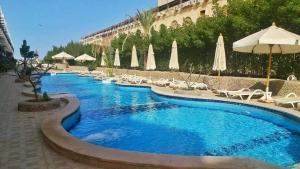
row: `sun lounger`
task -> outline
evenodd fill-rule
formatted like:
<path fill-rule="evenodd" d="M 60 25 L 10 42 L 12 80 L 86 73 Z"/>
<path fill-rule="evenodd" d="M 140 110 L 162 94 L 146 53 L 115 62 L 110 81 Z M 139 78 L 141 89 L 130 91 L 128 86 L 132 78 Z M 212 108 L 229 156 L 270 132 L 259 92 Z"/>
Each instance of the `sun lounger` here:
<path fill-rule="evenodd" d="M 155 83 L 155 85 L 164 87 L 168 85 L 169 84 L 169 80 L 167 79 L 162 78 L 158 80 L 153 82 L 154 85 Z"/>
<path fill-rule="evenodd" d="M 142 83 L 147 81 L 147 78 L 146 78 L 139 76 L 134 76 L 130 78 L 129 77 L 128 81 L 133 84 L 142 84 Z"/>
<path fill-rule="evenodd" d="M 208 90 L 208 86 L 204 83 L 200 83 L 196 82 L 197 83 L 194 83 L 190 86 L 195 89 L 199 89 L 203 90 L 204 89 Z"/>
<path fill-rule="evenodd" d="M 169 87 L 176 89 L 177 88 L 187 88 L 187 85 L 185 81 L 174 80 L 173 78 L 173 82 L 172 80 L 169 84 Z"/>
<path fill-rule="evenodd" d="M 291 93 L 282 98 L 275 99 L 274 102 L 275 100 L 275 105 L 279 106 L 282 105 L 292 105 L 293 108 L 296 108 L 296 104 L 299 103 L 300 103 L 300 97 L 298 96 L 294 93 Z"/>
<path fill-rule="evenodd" d="M 248 91 L 252 91 L 248 88 L 243 88 L 239 90 L 232 90 L 220 89 L 215 91 L 215 93 L 219 94 L 220 95 L 226 95 L 224 96 L 229 97 L 229 93 L 232 94 L 243 92 Z"/>
<path fill-rule="evenodd" d="M 229 92 L 227 93 L 230 98 L 237 98 L 235 97 L 242 99 L 240 100 L 244 100 L 246 99 L 243 98 L 247 97 L 246 101 L 250 101 L 253 97 L 264 96 L 265 94 L 265 92 L 264 91 L 260 89 L 257 89 L 253 91 L 252 90 L 248 91 L 250 90 L 239 91 Z M 269 92 L 268 94 L 269 96 L 273 93 Z"/>
<path fill-rule="evenodd" d="M 127 80 L 128 80 L 129 76 L 130 75 L 125 74 L 121 74 L 120 77 L 120 79 L 124 81 Z"/>
<path fill-rule="evenodd" d="M 288 75 L 287 81 L 297 81 L 297 77 L 294 75 L 290 75 L 289 77 Z"/>

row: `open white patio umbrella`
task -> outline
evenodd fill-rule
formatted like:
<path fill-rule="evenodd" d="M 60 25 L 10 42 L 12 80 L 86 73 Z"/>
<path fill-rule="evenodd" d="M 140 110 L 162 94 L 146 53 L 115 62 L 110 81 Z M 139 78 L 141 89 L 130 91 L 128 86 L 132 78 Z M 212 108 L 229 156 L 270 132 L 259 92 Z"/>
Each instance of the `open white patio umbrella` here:
<path fill-rule="evenodd" d="M 172 46 L 171 55 L 169 65 L 169 69 L 174 70 L 179 70 L 178 55 L 177 43 L 176 40 L 174 40 Z"/>
<path fill-rule="evenodd" d="M 102 65 L 103 67 L 106 66 L 106 62 L 104 58 L 106 57 L 106 55 L 104 51 L 102 53 L 101 63 L 101 67 Z"/>
<path fill-rule="evenodd" d="M 135 45 L 134 45 L 132 49 L 132 52 L 131 65 L 132 68 L 139 67 L 138 58 L 137 57 L 137 53 Z"/>
<path fill-rule="evenodd" d="M 94 61 L 97 59 L 93 57 L 88 55 L 89 54 L 84 54 L 82 55 L 81 55 L 74 59 L 76 61 L 82 62 L 87 61 Z"/>
<path fill-rule="evenodd" d="M 153 47 L 151 43 L 149 46 L 147 59 L 146 70 L 155 70 L 156 68 L 155 60 L 154 55 Z"/>
<path fill-rule="evenodd" d="M 119 51 L 120 50 L 116 49 L 115 54 L 114 62 L 114 66 L 119 67 L 120 65 Z"/>
<path fill-rule="evenodd" d="M 68 65 L 67 60 L 72 60 L 76 58 L 71 55 L 65 52 L 62 52 L 57 54 L 53 56 L 52 55 L 52 59 L 58 60 L 62 60 L 62 63 L 65 64 L 66 68 L 65 66 L 66 69 Z"/>
<path fill-rule="evenodd" d="M 239 52 L 249 53 L 262 54 L 269 54 L 268 70 L 267 74 L 266 89 L 266 94 L 263 99 L 266 100 L 272 100 L 268 96 L 271 71 L 272 61 L 272 54 L 274 53 L 289 54 L 299 53 L 300 51 L 300 36 L 296 34 L 290 32 L 278 27 L 273 22 L 272 26 L 269 27 L 258 32 L 248 36 L 240 40 L 233 43 L 233 50 Z"/>
<path fill-rule="evenodd" d="M 76 58 L 71 55 L 65 52 L 62 52 L 57 54 L 53 56 L 52 55 L 52 59 L 58 60 L 62 60 L 64 62 L 67 60 L 72 60 Z"/>
<path fill-rule="evenodd" d="M 216 46 L 215 57 L 214 61 L 213 68 L 214 71 L 218 71 L 219 87 L 220 85 L 220 75 L 221 71 L 225 71 L 226 69 L 226 59 L 224 43 L 223 37 L 221 33 L 220 32 Z"/>

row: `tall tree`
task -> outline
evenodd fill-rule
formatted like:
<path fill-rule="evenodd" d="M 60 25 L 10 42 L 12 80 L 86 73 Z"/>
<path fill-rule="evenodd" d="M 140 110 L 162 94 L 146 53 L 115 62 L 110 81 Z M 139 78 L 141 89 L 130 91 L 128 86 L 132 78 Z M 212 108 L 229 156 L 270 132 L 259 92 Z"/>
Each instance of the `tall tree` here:
<path fill-rule="evenodd" d="M 153 12 L 150 10 L 146 11 L 142 11 L 138 10 L 137 13 L 137 17 L 140 23 L 143 30 L 143 36 L 147 42 L 148 41 L 149 41 L 151 34 L 151 29 L 155 20 L 155 18 Z M 144 69 L 146 68 L 147 58 L 147 53 L 144 53 Z"/>
<path fill-rule="evenodd" d="M 34 51 L 30 51 L 30 47 L 31 46 L 27 45 L 27 41 L 25 40 L 24 39 L 22 45 L 20 49 L 20 54 L 22 58 L 23 56 L 22 65 L 23 63 L 23 68 L 21 72 L 21 76 L 24 77 L 25 77 L 28 69 L 27 67 L 29 66 L 27 64 L 29 59 L 33 58 L 35 55 Z"/>

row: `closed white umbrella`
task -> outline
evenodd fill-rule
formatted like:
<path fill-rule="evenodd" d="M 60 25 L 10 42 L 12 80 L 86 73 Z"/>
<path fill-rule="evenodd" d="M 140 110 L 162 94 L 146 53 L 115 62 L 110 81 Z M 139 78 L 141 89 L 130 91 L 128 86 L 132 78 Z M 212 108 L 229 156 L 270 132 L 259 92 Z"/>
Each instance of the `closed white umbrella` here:
<path fill-rule="evenodd" d="M 101 64 L 101 66 L 104 66 L 102 67 L 106 66 L 106 62 L 104 58 L 106 57 L 104 50 L 102 53 Z"/>
<path fill-rule="evenodd" d="M 222 34 L 220 34 L 218 38 L 217 44 L 216 46 L 215 57 L 214 61 L 213 68 L 214 71 L 218 71 L 218 76 L 220 76 L 220 72 L 226 70 L 226 58 L 225 51 L 224 42 Z"/>
<path fill-rule="evenodd" d="M 146 70 L 155 70 L 156 68 L 155 60 L 154 55 L 153 47 L 152 44 L 149 45 L 148 54 L 146 68 Z"/>
<path fill-rule="evenodd" d="M 120 50 L 116 49 L 115 53 L 114 66 L 119 67 L 120 65 L 119 51 Z"/>
<path fill-rule="evenodd" d="M 179 70 L 178 55 L 177 43 L 176 40 L 174 40 L 172 46 L 171 56 L 169 65 L 169 69 L 174 70 Z"/>
<path fill-rule="evenodd" d="M 278 27 L 277 27 L 274 22 L 270 27 L 248 36 L 240 40 L 233 43 L 233 50 L 239 52 L 249 53 L 264 54 L 269 54 L 268 70 L 267 74 L 266 89 L 266 94 L 264 98 L 266 100 L 270 99 L 272 98 L 268 98 L 269 86 L 271 72 L 272 58 L 272 54 L 275 53 L 287 54 L 292 53 L 299 53 L 300 51 L 300 36 L 296 34 L 290 32 Z"/>
<path fill-rule="evenodd" d="M 139 67 L 138 58 L 137 57 L 137 53 L 135 45 L 134 45 L 132 49 L 132 52 L 131 65 L 132 68 Z"/>
<path fill-rule="evenodd" d="M 75 57 L 75 61 L 83 62 L 86 61 L 94 61 L 97 59 L 93 57 L 86 54 L 82 54 L 84 55 L 81 55 L 76 58 Z"/>

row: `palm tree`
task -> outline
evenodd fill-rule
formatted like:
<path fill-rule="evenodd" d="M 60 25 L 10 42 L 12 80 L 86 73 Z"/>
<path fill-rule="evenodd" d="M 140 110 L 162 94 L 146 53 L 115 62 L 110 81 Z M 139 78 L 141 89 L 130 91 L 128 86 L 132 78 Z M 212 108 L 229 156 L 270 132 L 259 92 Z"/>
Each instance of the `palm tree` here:
<path fill-rule="evenodd" d="M 137 10 L 137 18 L 139 21 L 143 29 L 143 33 L 146 38 L 149 38 L 151 36 L 151 32 L 150 32 L 152 27 L 155 20 L 153 13 L 151 10 L 145 11 L 141 11 Z"/>
<path fill-rule="evenodd" d="M 146 40 L 149 39 L 150 39 L 151 33 L 151 29 L 155 20 L 155 18 L 153 12 L 151 10 L 143 11 L 137 10 L 137 13 L 136 18 L 139 22 L 143 30 L 143 36 Z M 147 53 L 144 53 L 144 68 L 146 68 L 147 57 Z M 123 49 L 123 47 L 129 35 L 129 33 L 124 40 L 122 47 L 122 51 Z"/>
<path fill-rule="evenodd" d="M 139 11 L 138 9 L 137 13 L 137 17 L 140 23 L 143 30 L 143 35 L 145 39 L 149 39 L 151 35 L 151 29 L 155 20 L 153 13 L 151 10 L 145 11 Z M 147 52 L 145 52 L 144 55 L 144 69 L 146 69 L 147 59 Z"/>

